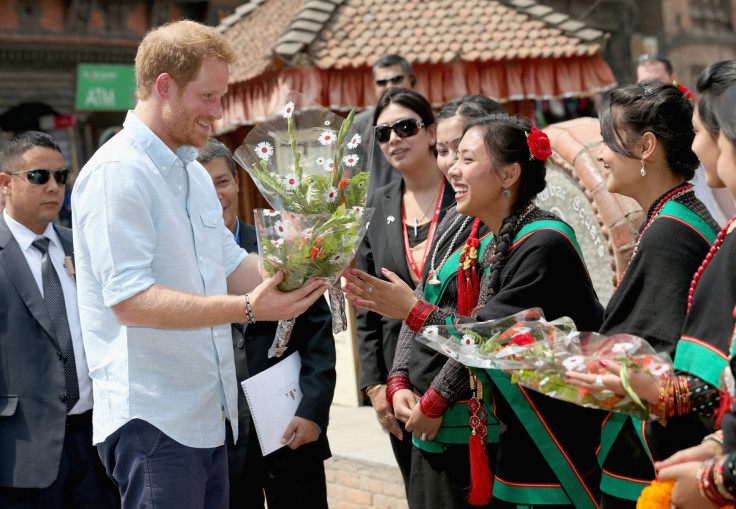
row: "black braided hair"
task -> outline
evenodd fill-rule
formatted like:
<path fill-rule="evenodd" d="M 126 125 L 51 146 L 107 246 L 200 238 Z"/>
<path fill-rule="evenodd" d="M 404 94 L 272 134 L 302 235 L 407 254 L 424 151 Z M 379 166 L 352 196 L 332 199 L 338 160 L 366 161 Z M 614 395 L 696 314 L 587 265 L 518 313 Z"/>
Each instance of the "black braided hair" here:
<path fill-rule="evenodd" d="M 519 181 L 519 191 L 513 204 L 510 215 L 502 220 L 500 231 L 495 233 L 489 273 L 490 283 L 489 287 L 491 295 L 495 295 L 500 287 L 500 274 L 508 258 L 508 254 L 514 238 L 521 226 L 520 219 L 534 197 L 546 187 L 546 167 L 544 162 L 532 157 L 527 142 L 527 134 L 531 132 L 531 124 L 525 119 L 504 114 L 495 114 L 469 120 L 464 126 L 464 133 L 473 128 L 479 128 L 491 161 L 491 170 L 500 174 L 501 169 L 511 164 L 518 163 L 521 169 Z"/>
<path fill-rule="evenodd" d="M 652 132 L 662 146 L 667 164 L 673 173 L 683 176 L 687 180 L 692 179 L 699 162 L 691 147 L 694 136 L 692 121 L 693 104 L 676 86 L 648 79 L 635 85 L 624 86 L 612 91 L 610 97 L 602 105 L 599 112 L 601 134 L 604 142 L 611 150 L 630 158 L 639 159 L 633 148 L 638 140 L 647 132 Z"/>

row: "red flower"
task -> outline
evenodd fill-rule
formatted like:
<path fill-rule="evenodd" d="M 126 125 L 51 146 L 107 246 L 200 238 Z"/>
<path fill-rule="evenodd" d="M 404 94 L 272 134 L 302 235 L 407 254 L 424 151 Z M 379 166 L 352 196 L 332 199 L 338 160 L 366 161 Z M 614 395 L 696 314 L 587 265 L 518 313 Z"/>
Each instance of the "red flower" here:
<path fill-rule="evenodd" d="M 338 183 L 338 187 L 336 188 L 340 189 L 349 185 L 349 181 L 345 179 L 343 179 Z"/>
<path fill-rule="evenodd" d="M 513 337 L 513 338 L 509 343 L 509 345 L 515 344 L 519 346 L 523 346 L 534 343 L 535 341 L 534 337 L 529 333 L 522 333 L 524 334 L 519 334 Z"/>
<path fill-rule="evenodd" d="M 695 94 L 694 94 L 686 87 L 682 85 L 675 82 L 674 83 L 683 95 L 688 99 L 692 101 L 696 98 Z"/>
<path fill-rule="evenodd" d="M 533 127 L 532 126 L 531 133 L 527 134 L 527 144 L 533 157 L 545 162 L 552 153 L 550 141 L 547 135 L 543 132 Z"/>

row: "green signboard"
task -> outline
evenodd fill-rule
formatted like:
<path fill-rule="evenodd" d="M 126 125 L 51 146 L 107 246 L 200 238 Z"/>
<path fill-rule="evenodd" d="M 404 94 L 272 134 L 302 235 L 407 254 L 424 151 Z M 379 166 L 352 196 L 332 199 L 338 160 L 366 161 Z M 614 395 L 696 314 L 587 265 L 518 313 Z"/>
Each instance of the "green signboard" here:
<path fill-rule="evenodd" d="M 76 110 L 81 111 L 115 111 L 126 110 L 134 108 L 136 103 L 136 85 L 133 65 L 112 65 L 80 64 L 78 68 L 76 102 Z"/>

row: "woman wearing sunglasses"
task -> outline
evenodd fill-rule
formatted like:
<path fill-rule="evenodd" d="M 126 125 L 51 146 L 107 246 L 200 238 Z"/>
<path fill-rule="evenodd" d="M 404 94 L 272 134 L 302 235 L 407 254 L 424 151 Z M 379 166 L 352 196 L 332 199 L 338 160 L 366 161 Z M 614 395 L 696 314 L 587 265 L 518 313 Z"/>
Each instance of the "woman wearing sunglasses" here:
<path fill-rule="evenodd" d="M 360 307 L 405 321 L 409 331 L 401 336 L 387 392 L 398 413 L 408 412 L 407 427 L 426 448 L 415 448 L 412 462 L 410 507 L 458 507 L 487 504 L 493 477 L 482 457 L 482 436 L 499 443 L 493 490 L 493 507 L 513 507 L 525 505 L 596 507 L 599 476 L 594 451 L 599 439 L 600 420 L 603 414 L 555 400 L 512 384 L 503 372 L 480 372 L 469 375 L 466 367 L 429 350 L 413 339 L 423 326 L 496 319 L 533 307 L 541 307 L 549 320 L 569 315 L 581 329 L 598 328 L 602 312 L 571 228 L 554 215 L 537 208 L 531 200 L 545 187 L 545 163 L 550 151 L 547 136 L 531 128 L 527 121 L 505 115 L 493 115 L 466 122 L 456 161 L 449 171 L 459 213 L 479 218 L 465 244 L 467 248 L 445 260 L 439 270 L 437 290 L 431 290 L 429 279 L 422 299 L 390 271 L 384 272 L 387 282 L 355 269 L 350 273 L 346 296 Z M 461 449 L 439 446 L 429 453 L 430 443 L 446 441 L 451 425 L 464 434 L 470 449 L 472 488 L 467 502 L 462 498 L 446 505 L 431 498 L 431 479 L 451 476 L 467 462 L 468 451 L 437 461 L 440 452 L 452 453 Z M 446 397 L 457 388 L 427 383 L 422 374 L 440 363 L 443 371 L 465 375 L 463 393 L 456 399 Z M 492 416 L 484 417 L 471 397 L 494 403 L 493 414 L 506 426 L 500 427 Z M 480 221 L 496 235 L 481 235 Z M 414 477 L 425 478 L 422 485 L 414 492 Z M 402 364 L 406 349 L 410 352 L 407 363 Z M 441 424 L 449 429 L 443 438 Z M 415 404 L 415 393 L 421 396 Z"/>
<path fill-rule="evenodd" d="M 427 255 L 431 251 L 437 227 L 444 216 L 446 210 L 453 202 L 453 191 L 438 168 L 435 154 L 436 130 L 433 111 L 428 101 L 418 93 L 405 88 L 390 88 L 381 95 L 374 114 L 375 139 L 389 163 L 400 172 L 401 177 L 378 189 L 369 198 L 367 206 L 375 208 L 373 218 L 358 253 L 356 265 L 370 274 L 379 275 L 381 267 L 388 267 L 413 289 L 421 278 Z M 356 321 L 360 368 L 360 385 L 370 399 L 379 421 L 389 431 L 393 450 L 406 485 L 409 477 L 411 442 L 385 399 L 385 383 L 392 364 L 401 322 L 366 310 L 358 310 Z"/>

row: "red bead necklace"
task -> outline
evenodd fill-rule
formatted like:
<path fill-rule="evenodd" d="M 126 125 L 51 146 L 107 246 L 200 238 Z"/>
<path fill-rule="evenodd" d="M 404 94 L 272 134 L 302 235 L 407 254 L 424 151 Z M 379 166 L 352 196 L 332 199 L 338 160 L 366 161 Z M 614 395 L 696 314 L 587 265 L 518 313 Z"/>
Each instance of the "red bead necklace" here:
<path fill-rule="evenodd" d="M 689 183 L 685 183 L 675 188 L 662 198 L 657 204 L 644 228 L 639 236 L 635 245 L 632 251 L 632 254 L 626 267 L 619 280 L 619 284 L 621 283 L 628 268 L 637 253 L 639 243 L 644 234 L 659 214 L 664 205 L 670 200 L 681 196 L 689 192 L 693 192 L 693 184 Z"/>
<path fill-rule="evenodd" d="M 725 237 L 736 219 L 735 215 L 719 232 L 715 241 L 702 263 L 694 275 L 689 288 L 687 311 L 689 312 L 691 307 L 694 293 L 700 278 L 715 254 L 719 249 Z"/>

